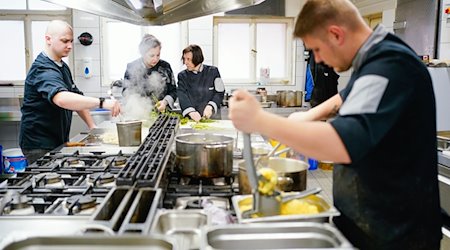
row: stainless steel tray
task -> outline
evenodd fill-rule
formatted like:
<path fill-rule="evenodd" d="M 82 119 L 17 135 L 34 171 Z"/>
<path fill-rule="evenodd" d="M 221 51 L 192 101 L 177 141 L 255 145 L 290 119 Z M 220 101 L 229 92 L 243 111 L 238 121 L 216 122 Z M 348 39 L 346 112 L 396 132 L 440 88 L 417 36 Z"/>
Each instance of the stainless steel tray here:
<path fill-rule="evenodd" d="M 81 250 L 85 249 L 94 250 L 115 250 L 124 249 L 131 250 L 146 249 L 159 250 L 178 249 L 171 238 L 160 236 L 105 236 L 83 235 L 85 236 L 72 236 L 50 237 L 34 237 L 12 243 L 6 246 L 3 250 L 47 250 L 51 249 L 66 250 Z"/>
<path fill-rule="evenodd" d="M 296 222 L 294 223 L 261 223 L 244 225 L 240 224 L 213 226 L 207 226 L 202 231 L 202 249 L 207 249 L 209 250 L 216 249 L 287 249 L 354 249 L 345 237 L 334 227 L 326 223 L 302 222 Z"/>
<path fill-rule="evenodd" d="M 158 210 L 154 219 L 152 227 L 150 231 L 152 235 L 155 234 L 161 234 L 175 238 L 180 249 L 199 249 L 200 244 L 201 230 L 202 227 L 210 224 L 210 218 L 206 213 L 199 209 L 181 210 L 167 210 L 161 209 Z"/>
<path fill-rule="evenodd" d="M 315 195 L 316 199 L 307 201 L 315 205 L 319 208 L 319 213 L 315 214 L 289 215 L 280 215 L 263 217 L 255 218 L 242 218 L 242 212 L 238 204 L 245 199 L 252 197 L 252 195 L 238 195 L 232 197 L 232 203 L 239 223 L 250 223 L 273 222 L 297 222 L 301 221 L 318 222 L 329 222 L 332 217 L 339 216 L 340 212 L 333 206 L 328 204 L 321 195 Z M 302 199 L 311 199 L 306 197 Z"/>

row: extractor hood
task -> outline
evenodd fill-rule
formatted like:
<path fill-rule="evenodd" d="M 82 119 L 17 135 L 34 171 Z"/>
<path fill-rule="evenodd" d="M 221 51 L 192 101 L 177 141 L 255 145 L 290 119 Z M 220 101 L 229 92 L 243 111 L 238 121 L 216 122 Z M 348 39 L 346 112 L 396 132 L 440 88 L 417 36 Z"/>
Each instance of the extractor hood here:
<path fill-rule="evenodd" d="M 45 1 L 97 15 L 140 25 L 163 25 L 186 20 L 198 17 L 242 8 L 261 3 L 266 0 L 43 0 Z"/>

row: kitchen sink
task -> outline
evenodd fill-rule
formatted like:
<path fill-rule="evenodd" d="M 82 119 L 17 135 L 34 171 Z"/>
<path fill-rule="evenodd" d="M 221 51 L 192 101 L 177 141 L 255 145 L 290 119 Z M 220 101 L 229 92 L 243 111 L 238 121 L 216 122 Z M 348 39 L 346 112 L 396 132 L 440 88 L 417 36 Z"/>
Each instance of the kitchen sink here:
<path fill-rule="evenodd" d="M 180 249 L 199 249 L 200 244 L 201 230 L 202 227 L 208 225 L 210 220 L 208 215 L 201 210 L 194 209 L 186 210 L 166 210 L 162 209 L 157 211 L 151 230 L 151 234 L 159 234 L 175 238 L 176 241 Z"/>
<path fill-rule="evenodd" d="M 304 222 L 295 222 L 291 223 L 273 223 L 239 224 L 215 226 L 207 226 L 202 231 L 202 245 L 201 249 L 206 249 L 210 250 L 215 249 L 274 249 L 354 249 L 352 246 L 336 228 L 331 225 L 326 223 Z"/>

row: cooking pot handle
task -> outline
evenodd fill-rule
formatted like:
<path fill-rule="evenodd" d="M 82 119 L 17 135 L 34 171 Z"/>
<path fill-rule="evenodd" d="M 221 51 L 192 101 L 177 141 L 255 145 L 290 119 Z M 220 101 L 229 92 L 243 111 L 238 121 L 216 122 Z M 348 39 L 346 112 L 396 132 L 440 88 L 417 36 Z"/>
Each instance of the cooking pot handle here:
<path fill-rule="evenodd" d="M 279 185 L 283 186 L 283 188 L 282 190 L 286 192 L 287 191 L 292 191 L 292 187 L 294 183 L 294 181 L 291 177 L 285 176 L 278 176 L 277 180 Z"/>

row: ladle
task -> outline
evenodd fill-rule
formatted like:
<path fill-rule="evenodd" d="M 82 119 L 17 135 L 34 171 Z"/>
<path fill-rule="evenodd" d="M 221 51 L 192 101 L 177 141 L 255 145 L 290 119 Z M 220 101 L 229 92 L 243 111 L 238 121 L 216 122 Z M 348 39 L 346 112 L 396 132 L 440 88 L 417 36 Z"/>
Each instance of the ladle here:
<path fill-rule="evenodd" d="M 245 161 L 245 165 L 251 190 L 253 197 L 253 204 L 252 209 L 243 212 L 242 215 L 245 218 L 249 218 L 251 215 L 259 212 L 259 208 L 260 196 L 258 189 L 258 179 L 256 169 L 254 163 L 252 150 L 251 145 L 251 138 L 249 133 L 243 133 L 243 140 L 244 144 L 243 151 L 243 157 Z"/>
<path fill-rule="evenodd" d="M 251 138 L 249 133 L 243 133 L 244 148 L 243 149 L 243 156 L 245 161 L 245 165 L 249 181 L 251 187 L 251 191 L 253 199 L 252 209 L 244 211 L 242 214 L 242 218 L 248 218 L 254 214 L 258 214 L 261 216 L 270 216 L 279 215 L 280 213 L 281 204 L 289 201 L 294 199 L 298 199 L 314 194 L 318 193 L 322 190 L 319 187 L 292 194 L 287 195 L 283 196 L 278 192 L 276 192 L 272 195 L 261 195 L 258 189 L 258 175 L 255 167 L 251 145 Z M 268 156 L 274 153 L 280 145 L 276 145 L 274 149 L 268 154 Z"/>

